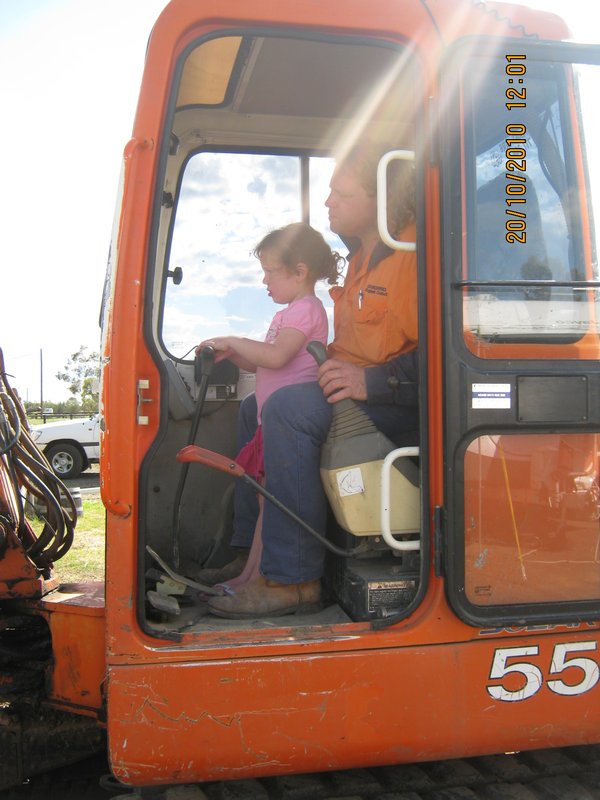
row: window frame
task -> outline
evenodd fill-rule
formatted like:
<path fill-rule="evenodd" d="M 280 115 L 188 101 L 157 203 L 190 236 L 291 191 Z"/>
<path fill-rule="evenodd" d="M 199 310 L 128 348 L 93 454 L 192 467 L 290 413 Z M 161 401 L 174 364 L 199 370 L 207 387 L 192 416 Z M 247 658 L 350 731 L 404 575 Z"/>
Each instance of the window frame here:
<path fill-rule="evenodd" d="M 600 389 L 600 365 L 593 352 L 584 352 L 575 345 L 550 343 L 491 343 L 483 353 L 473 351 L 465 341 L 463 317 L 465 246 L 463 238 L 466 213 L 463 127 L 464 121 L 461 99 L 461 76 L 471 56 L 495 53 L 525 53 L 528 59 L 564 63 L 600 65 L 600 47 L 541 41 L 469 37 L 450 47 L 440 69 L 441 96 L 445 99 L 439 121 L 441 165 L 443 315 L 444 319 L 444 354 L 445 495 L 446 499 L 442 558 L 448 602 L 458 617 L 468 624 L 479 627 L 548 622 L 558 623 L 597 619 L 598 600 L 586 601 L 506 603 L 481 607 L 468 601 L 465 586 L 465 454 L 471 442 L 484 434 L 570 433 L 575 432 L 596 433 L 600 432 L 600 414 L 591 401 L 589 419 L 580 420 L 566 416 L 564 422 L 519 418 L 518 387 L 520 376 L 587 378 L 589 398 L 596 397 Z M 481 412 L 472 408 L 471 388 L 479 382 L 506 384 L 512 400 L 509 408 Z M 589 184 L 586 184 L 586 200 L 591 209 Z M 584 285 L 596 287 L 595 279 Z M 467 169 L 475 169 L 470 162 Z"/>

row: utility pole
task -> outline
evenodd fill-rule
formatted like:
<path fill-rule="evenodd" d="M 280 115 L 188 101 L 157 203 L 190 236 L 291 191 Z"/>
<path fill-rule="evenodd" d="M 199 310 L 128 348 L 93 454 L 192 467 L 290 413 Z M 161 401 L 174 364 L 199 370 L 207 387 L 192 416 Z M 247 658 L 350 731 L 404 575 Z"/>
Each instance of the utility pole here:
<path fill-rule="evenodd" d="M 43 351 L 40 347 L 40 410 L 43 416 L 44 405 L 43 398 Z"/>

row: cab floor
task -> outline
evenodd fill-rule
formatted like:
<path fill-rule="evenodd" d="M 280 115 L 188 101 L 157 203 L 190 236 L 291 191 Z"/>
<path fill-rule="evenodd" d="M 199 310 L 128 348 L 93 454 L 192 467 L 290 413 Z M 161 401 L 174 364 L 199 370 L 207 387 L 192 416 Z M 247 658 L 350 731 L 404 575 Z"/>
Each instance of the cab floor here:
<path fill-rule="evenodd" d="M 182 633 L 219 632 L 225 631 L 230 632 L 238 630 L 265 630 L 286 627 L 328 626 L 354 622 L 337 604 L 326 605 L 321 611 L 307 614 L 297 614 L 241 620 L 226 619 L 210 614 L 206 602 L 196 601 L 188 605 L 180 604 L 180 614 L 172 615 L 161 612 L 152 615 L 148 620 L 149 626 L 158 634 L 177 631 Z"/>

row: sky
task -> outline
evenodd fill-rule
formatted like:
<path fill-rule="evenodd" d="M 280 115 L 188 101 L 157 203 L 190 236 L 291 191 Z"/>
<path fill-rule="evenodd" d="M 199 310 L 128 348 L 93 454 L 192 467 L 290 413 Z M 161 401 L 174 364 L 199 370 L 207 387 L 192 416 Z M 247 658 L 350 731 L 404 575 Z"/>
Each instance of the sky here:
<path fill-rule="evenodd" d="M 167 0 L 0 0 L 0 72 L 2 79 L 3 122 L 0 128 L 0 172 L 3 182 L 0 203 L 2 226 L 2 311 L 0 315 L 0 342 L 11 384 L 25 400 L 40 401 L 40 360 L 43 366 L 43 402 L 69 398 L 67 385 L 54 377 L 81 344 L 98 351 L 100 342 L 98 319 L 123 149 L 131 134 L 147 42 L 152 26 Z"/>
<path fill-rule="evenodd" d="M 0 173 L 4 181 L 0 199 L 2 227 L 2 311 L 0 315 L 0 342 L 11 384 L 25 400 L 40 402 L 42 374 L 44 404 L 69 398 L 67 385 L 54 377 L 82 345 L 93 351 L 99 349 L 98 317 L 123 149 L 131 134 L 147 40 L 156 17 L 167 3 L 161 0 L 0 0 L 0 68 L 4 117 L 0 130 Z M 554 11 L 567 19 L 577 40 L 600 42 L 600 7 L 595 0 L 521 0 L 522 4 Z"/>

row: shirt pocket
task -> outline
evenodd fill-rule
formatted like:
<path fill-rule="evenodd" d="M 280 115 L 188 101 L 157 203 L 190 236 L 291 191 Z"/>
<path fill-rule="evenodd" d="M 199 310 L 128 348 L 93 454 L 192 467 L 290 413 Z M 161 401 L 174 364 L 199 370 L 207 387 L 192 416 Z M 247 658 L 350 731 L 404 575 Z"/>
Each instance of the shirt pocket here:
<path fill-rule="evenodd" d="M 388 312 L 388 300 L 387 295 L 362 289 L 356 293 L 353 305 L 354 307 L 353 319 L 356 324 L 385 325 L 387 320 Z"/>

